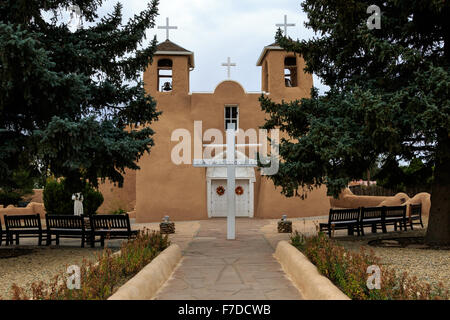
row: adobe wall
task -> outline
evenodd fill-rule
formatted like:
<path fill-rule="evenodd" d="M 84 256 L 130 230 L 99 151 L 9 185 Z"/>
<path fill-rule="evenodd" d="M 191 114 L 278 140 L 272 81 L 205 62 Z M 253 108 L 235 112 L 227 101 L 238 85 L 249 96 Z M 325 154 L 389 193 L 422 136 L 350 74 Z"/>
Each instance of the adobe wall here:
<path fill-rule="evenodd" d="M 148 222 L 159 221 L 167 214 L 173 221 L 207 219 L 207 201 L 206 168 L 195 168 L 190 164 L 175 165 L 171 159 L 172 150 L 181 140 L 171 141 L 172 132 L 176 129 L 187 129 L 192 139 L 189 158 L 194 158 L 194 121 L 201 120 L 203 133 L 210 128 L 215 128 L 224 131 L 224 123 L 223 112 L 225 104 L 239 105 L 239 127 L 244 130 L 251 129 L 257 130 L 264 122 L 265 113 L 261 111 L 259 100 L 260 94 L 246 93 L 238 83 L 233 81 L 225 81 L 218 85 L 213 93 L 195 93 L 188 95 L 177 92 L 160 93 L 154 91 L 150 93 L 158 102 L 158 109 L 163 111 L 159 121 L 154 123 L 152 127 L 155 131 L 155 145 L 152 149 L 150 155 L 146 154 L 141 159 L 139 163 L 141 170 L 136 173 L 136 222 Z M 304 201 L 298 198 L 285 198 L 274 187 L 272 182 L 265 178 L 261 178 L 256 170 L 256 182 L 254 186 L 254 218 L 279 218 L 283 212 L 291 217 L 326 215 L 330 205 L 326 195 L 326 188 L 313 191 Z"/>
<path fill-rule="evenodd" d="M 115 185 L 108 180 L 106 182 L 99 185 L 99 190 L 102 194 L 104 198 L 104 202 L 103 203 L 98 210 L 98 213 L 104 214 L 108 214 L 118 210 L 122 209 L 128 212 L 134 210 L 135 205 L 136 201 L 136 171 L 132 170 L 125 170 L 124 181 L 123 187 L 119 189 L 118 185 Z"/>
<path fill-rule="evenodd" d="M 33 189 L 33 194 L 25 197 L 24 198 L 26 201 L 38 203 L 43 203 L 43 189 Z"/>
<path fill-rule="evenodd" d="M 24 208 L 15 207 L 11 205 L 5 208 L 0 208 L 0 219 L 3 224 L 4 220 L 3 216 L 6 215 L 21 215 L 36 214 L 40 214 L 41 218 L 45 220 L 45 214 L 46 212 L 43 203 L 39 203 L 31 202 Z"/>
<path fill-rule="evenodd" d="M 224 106 L 227 104 L 239 106 L 239 127 L 244 130 L 251 129 L 258 130 L 265 122 L 266 114 L 262 112 L 259 100 L 261 93 L 246 93 L 239 83 L 232 81 L 224 81 L 217 86 L 213 93 L 189 93 L 189 64 L 187 56 L 170 56 L 158 55 L 143 75 L 146 90 L 158 103 L 157 108 L 163 112 L 158 121 L 152 124 L 155 134 L 155 145 L 151 150 L 150 155 L 146 154 L 139 161 L 140 170 L 135 174 L 136 222 L 150 222 L 159 221 L 167 214 L 175 221 L 207 219 L 207 199 L 206 168 L 193 168 L 192 163 L 177 165 L 172 162 L 171 155 L 173 149 L 180 141 L 171 141 L 171 135 L 175 129 L 185 129 L 189 131 L 191 141 L 189 159 L 194 158 L 194 121 L 202 120 L 202 133 L 211 128 L 220 129 L 224 134 Z M 322 215 L 327 214 L 330 204 L 326 196 L 326 188 L 321 188 L 314 191 L 304 200 L 297 198 L 286 198 L 275 188 L 270 180 L 261 177 L 256 170 L 256 181 L 254 185 L 254 218 L 278 218 L 283 214 L 287 214 L 291 217 Z M 269 70 L 268 79 L 270 98 L 279 103 L 281 99 L 292 100 L 309 96 L 312 85 L 312 76 L 298 71 L 298 88 L 286 88 L 284 84 L 284 59 L 287 53 L 280 51 L 269 51 L 265 58 Z M 157 60 L 170 58 L 173 63 L 173 90 L 169 92 L 159 92 L 157 82 Z M 299 71 L 304 67 L 304 60 L 298 58 Z M 105 196 L 105 202 L 109 203 L 110 196 Z"/>
<path fill-rule="evenodd" d="M 358 196 L 353 194 L 350 189 L 346 188 L 342 192 L 340 196 L 336 199 L 332 197 L 329 197 L 330 204 L 332 208 L 356 208 L 365 206 L 370 207 L 377 206 L 388 197 L 380 196 Z"/>
<path fill-rule="evenodd" d="M 279 50 L 274 50 L 267 53 L 263 61 L 263 67 L 266 60 L 267 61 L 268 67 L 268 86 L 270 94 L 269 98 L 276 102 L 281 102 L 282 98 L 286 101 L 291 101 L 305 97 L 310 97 L 310 91 L 313 85 L 313 80 L 312 75 L 299 71 L 304 69 L 306 65 L 304 60 L 300 55 L 296 54 L 298 71 L 297 75 L 298 87 L 285 87 L 284 60 L 287 56 L 294 56 L 294 54 Z"/>
<path fill-rule="evenodd" d="M 394 196 L 362 196 L 354 195 L 349 188 L 343 190 L 338 199 L 329 196 L 330 207 L 335 208 L 355 208 L 364 207 L 387 206 L 394 206 L 407 205 L 407 215 L 409 215 L 409 204 L 422 204 L 422 215 L 429 215 L 431 204 L 431 197 L 429 193 L 420 193 L 411 198 L 406 193 L 399 193 Z"/>
<path fill-rule="evenodd" d="M 289 218 L 296 217 L 325 216 L 329 214 L 330 204 L 327 200 L 327 189 L 325 185 L 308 193 L 306 198 L 303 200 L 298 197 L 287 198 L 281 194 L 281 188 L 275 188 L 272 182 L 264 178 L 260 186 L 260 192 L 257 210 L 259 218 L 270 219 L 281 218 L 281 214 L 287 214 Z"/>

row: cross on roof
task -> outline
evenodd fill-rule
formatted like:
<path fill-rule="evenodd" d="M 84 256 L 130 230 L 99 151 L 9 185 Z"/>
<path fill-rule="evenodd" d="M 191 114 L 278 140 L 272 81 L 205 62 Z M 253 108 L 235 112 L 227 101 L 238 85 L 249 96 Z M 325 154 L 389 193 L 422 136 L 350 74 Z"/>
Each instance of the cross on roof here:
<path fill-rule="evenodd" d="M 166 31 L 166 39 L 169 40 L 169 30 L 173 29 L 177 29 L 179 27 L 175 26 L 170 26 L 169 23 L 169 19 L 167 16 L 166 21 L 166 25 L 164 26 L 158 26 L 158 29 L 165 29 Z"/>
<path fill-rule="evenodd" d="M 287 36 L 287 29 L 288 27 L 292 27 L 296 26 L 296 24 L 290 23 L 287 22 L 287 15 L 284 15 L 284 23 L 282 24 L 276 24 L 277 27 L 284 27 L 284 35 Z"/>
<path fill-rule="evenodd" d="M 227 67 L 227 74 L 229 80 L 231 76 L 231 68 L 232 66 L 236 66 L 236 63 L 231 63 L 231 59 L 229 56 L 227 59 L 227 63 L 222 63 L 222 67 L 223 66 Z"/>

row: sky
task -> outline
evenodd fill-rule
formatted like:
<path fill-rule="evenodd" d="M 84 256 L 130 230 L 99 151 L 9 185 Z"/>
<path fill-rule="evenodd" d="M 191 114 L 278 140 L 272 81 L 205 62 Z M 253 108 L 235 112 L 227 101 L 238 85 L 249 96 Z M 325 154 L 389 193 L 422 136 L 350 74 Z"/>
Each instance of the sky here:
<path fill-rule="evenodd" d="M 256 67 L 256 62 L 264 47 L 274 42 L 274 37 L 277 30 L 275 24 L 284 22 L 284 15 L 288 15 L 288 23 L 296 23 L 295 27 L 288 27 L 288 35 L 294 39 L 309 39 L 314 35 L 312 31 L 305 28 L 304 23 L 307 18 L 300 5 L 301 0 L 160 0 L 159 15 L 156 19 L 156 26 L 166 25 L 166 17 L 170 18 L 170 25 L 179 27 L 170 31 L 170 40 L 186 49 L 194 52 L 195 60 L 195 68 L 191 73 L 191 92 L 211 92 L 222 81 L 227 79 L 227 68 L 220 65 L 226 62 L 228 57 L 238 65 L 231 68 L 231 79 L 240 82 L 247 92 L 261 91 L 261 67 Z M 123 7 L 124 22 L 134 15 L 145 9 L 147 4 L 146 0 L 121 0 Z M 156 35 L 159 43 L 166 40 L 166 31 L 155 28 L 147 31 L 147 38 L 152 39 Z M 99 11 L 101 16 L 111 11 L 118 0 L 106 0 Z M 326 89 L 314 75 L 314 84 L 323 93 Z"/>

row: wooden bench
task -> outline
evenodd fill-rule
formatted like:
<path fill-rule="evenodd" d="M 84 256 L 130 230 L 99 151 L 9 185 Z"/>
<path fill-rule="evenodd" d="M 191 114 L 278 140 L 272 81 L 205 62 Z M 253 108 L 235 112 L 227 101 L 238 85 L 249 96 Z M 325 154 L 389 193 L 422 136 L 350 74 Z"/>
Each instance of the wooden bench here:
<path fill-rule="evenodd" d="M 372 233 L 376 233 L 379 228 L 385 233 L 387 232 L 385 224 L 382 222 L 384 221 L 383 216 L 383 211 L 384 213 L 383 207 L 362 207 L 361 210 L 360 223 L 360 227 L 361 233 L 364 237 L 364 227 L 371 227 Z"/>
<path fill-rule="evenodd" d="M 330 209 L 329 214 L 329 218 L 328 223 L 320 223 L 319 227 L 321 231 L 327 231 L 330 238 L 333 230 L 347 229 L 349 235 L 353 235 L 355 227 L 359 236 L 360 234 L 359 222 L 360 216 L 360 208 L 356 209 Z"/>
<path fill-rule="evenodd" d="M 4 215 L 5 226 L 6 232 L 6 245 L 12 244 L 15 235 L 15 243 L 17 246 L 20 242 L 20 237 L 27 238 L 31 238 L 38 237 L 38 245 L 42 245 L 43 233 L 41 223 L 41 219 L 39 214 L 34 214 L 30 215 L 14 215 L 12 216 Z"/>
<path fill-rule="evenodd" d="M 59 238 L 81 238 L 81 247 L 85 247 L 85 242 L 91 240 L 91 230 L 86 229 L 84 217 L 80 216 L 68 215 L 50 215 L 46 214 L 47 234 L 47 245 L 51 245 L 54 240 L 58 246 L 59 244 Z M 54 234 L 55 239 L 51 238 Z"/>
<path fill-rule="evenodd" d="M 423 222 L 422 219 L 422 205 L 420 204 L 411 204 L 410 207 L 410 216 L 408 217 L 411 230 L 413 230 L 413 225 L 417 225 L 419 224 L 424 228 Z M 413 222 L 416 221 L 419 220 L 419 222 Z"/>
<path fill-rule="evenodd" d="M 405 231 L 407 230 L 406 209 L 406 205 L 401 205 L 403 206 L 388 206 L 382 207 L 383 209 L 383 223 L 385 226 L 390 225 L 394 225 L 394 230 L 397 231 L 397 226 L 399 226 L 401 231 L 402 227 Z"/>
<path fill-rule="evenodd" d="M 92 237 L 91 247 L 95 247 L 95 237 L 100 235 L 100 242 L 102 247 L 104 246 L 104 242 L 105 238 L 110 239 L 128 239 L 135 238 L 139 232 L 135 230 L 131 230 L 131 226 L 128 214 L 123 214 L 119 215 L 92 215 L 90 218 Z"/>

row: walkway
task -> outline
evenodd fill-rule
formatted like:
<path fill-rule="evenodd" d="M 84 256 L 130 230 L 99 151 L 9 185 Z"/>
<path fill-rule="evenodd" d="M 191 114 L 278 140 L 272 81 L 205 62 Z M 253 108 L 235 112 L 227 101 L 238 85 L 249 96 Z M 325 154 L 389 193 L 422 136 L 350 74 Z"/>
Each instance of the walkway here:
<path fill-rule="evenodd" d="M 270 232 L 272 236 L 266 237 L 264 230 L 273 229 L 274 225 L 268 226 L 268 220 L 248 219 L 237 219 L 237 240 L 231 241 L 226 239 L 226 219 L 213 219 L 197 222 L 199 228 L 188 243 L 185 238 L 180 243 L 183 250 L 183 257 L 182 261 L 172 276 L 160 290 L 155 299 L 174 300 L 240 300 L 244 299 L 255 300 L 277 299 L 290 300 L 301 299 L 301 295 L 297 289 L 284 273 L 280 265 L 273 256 L 274 246 L 280 240 L 287 237 L 287 235 L 277 235 Z M 176 244 L 179 239 L 175 236 L 172 240 Z"/>

